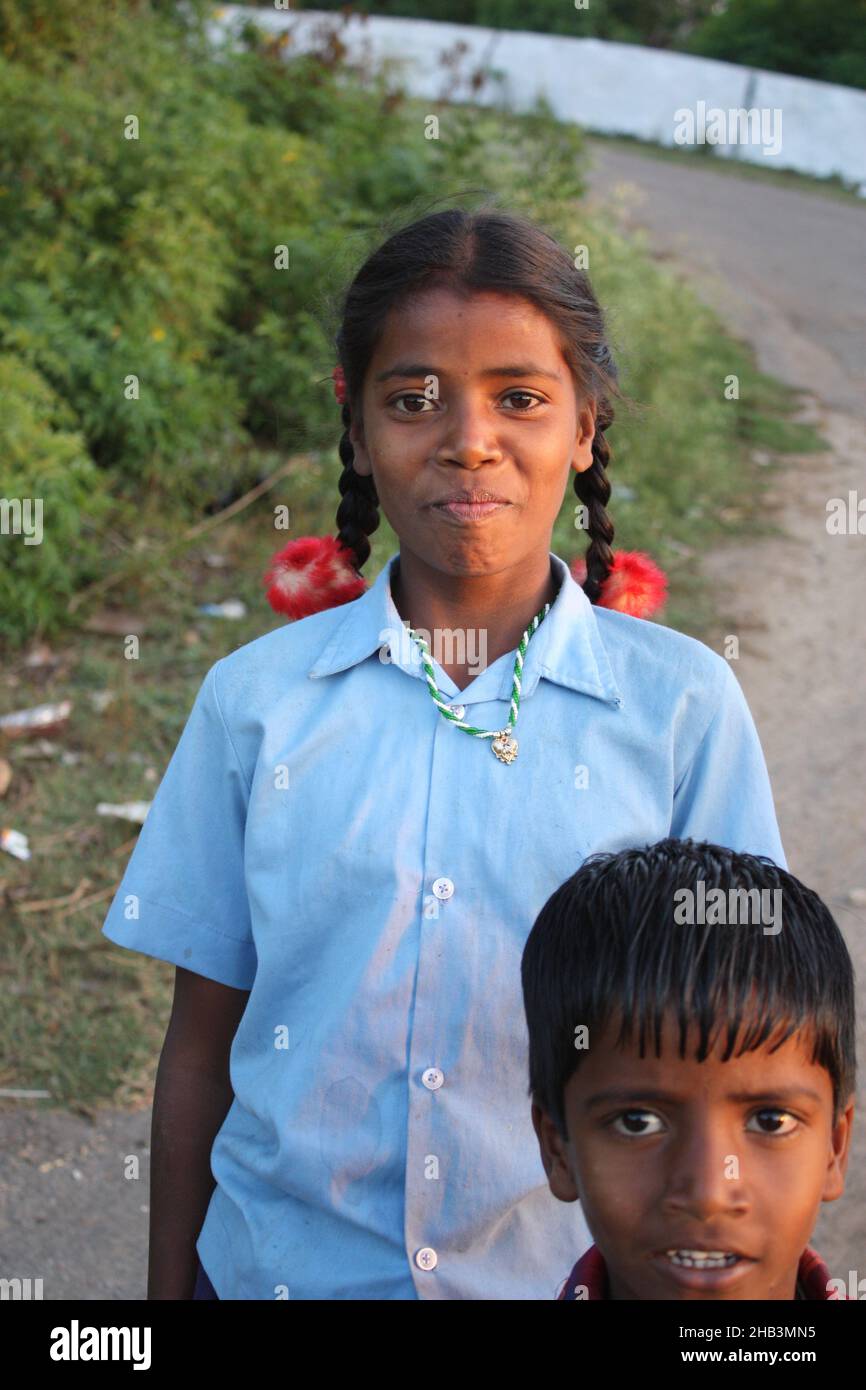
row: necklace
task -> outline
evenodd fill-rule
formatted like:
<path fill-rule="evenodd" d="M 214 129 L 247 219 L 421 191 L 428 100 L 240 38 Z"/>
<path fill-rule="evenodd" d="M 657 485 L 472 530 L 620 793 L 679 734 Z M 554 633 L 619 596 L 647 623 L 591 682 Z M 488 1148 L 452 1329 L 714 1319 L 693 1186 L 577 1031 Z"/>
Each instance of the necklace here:
<path fill-rule="evenodd" d="M 521 680 L 524 658 L 528 642 L 550 609 L 551 604 L 547 603 L 533 619 L 519 641 L 514 665 L 509 717 L 506 727 L 500 730 L 483 730 L 459 719 L 448 704 L 438 689 L 429 656 L 429 647 L 425 639 L 408 627 L 408 632 L 420 649 L 429 692 L 440 713 L 458 728 L 475 737 L 492 739 L 492 751 L 501 762 L 509 765 L 517 757 L 518 744 L 512 733 L 519 711 Z"/>

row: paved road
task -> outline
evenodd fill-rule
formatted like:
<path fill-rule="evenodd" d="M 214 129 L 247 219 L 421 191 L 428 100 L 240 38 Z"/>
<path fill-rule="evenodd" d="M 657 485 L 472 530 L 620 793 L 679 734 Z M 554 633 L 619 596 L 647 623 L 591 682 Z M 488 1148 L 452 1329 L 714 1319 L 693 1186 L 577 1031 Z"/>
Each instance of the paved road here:
<path fill-rule="evenodd" d="M 861 1070 L 866 1072 L 866 586 L 866 535 L 827 535 L 825 506 L 829 498 L 866 497 L 866 296 L 863 292 L 866 257 L 866 207 L 809 192 L 672 163 L 593 141 L 592 197 L 612 211 L 624 230 L 645 230 L 649 246 L 715 307 L 733 332 L 753 344 L 759 367 L 803 391 L 802 419 L 812 421 L 831 446 L 827 453 L 784 457 L 766 500 L 770 519 L 783 532 L 779 538 L 725 545 L 704 558 L 704 572 L 716 586 L 720 618 L 712 645 L 721 652 L 726 633 L 741 638 L 736 670 L 758 727 L 771 778 L 788 868 L 825 899 L 846 937 L 859 981 L 858 1048 Z M 822 1207 L 814 1243 L 845 1277 L 851 1268 L 866 1276 L 866 1094 L 861 1086 L 846 1193 L 840 1201 Z"/>
<path fill-rule="evenodd" d="M 825 404 L 866 420 L 866 297 L 863 278 L 866 261 L 866 200 L 861 205 L 771 183 L 624 150 L 599 140 L 588 141 L 597 163 L 589 178 L 593 197 L 622 204 L 624 226 L 646 230 L 653 250 L 692 276 L 704 299 L 718 309 L 733 329 L 755 345 L 759 367 L 789 383 L 810 390 Z"/>
<path fill-rule="evenodd" d="M 618 203 L 625 225 L 644 226 L 656 251 L 692 277 L 700 291 L 756 349 L 760 367 L 812 392 L 804 406 L 833 442 L 832 454 L 789 460 L 777 478 L 774 514 L 787 537 L 742 548 L 728 547 L 707 558 L 707 571 L 717 579 L 725 617 L 720 631 L 742 635 L 738 674 L 755 716 L 769 765 L 790 868 L 829 900 L 847 937 L 862 981 L 866 981 L 866 912 L 849 899 L 866 889 L 863 778 L 866 761 L 865 537 L 827 537 L 823 499 L 865 486 L 863 422 L 866 411 L 866 312 L 861 291 L 866 248 L 866 212 L 835 200 L 612 149 L 596 141 L 599 163 L 592 177 L 593 196 Z M 104 1111 L 94 1123 L 59 1112 L 27 1111 L 0 1107 L 0 1273 L 44 1278 L 44 1298 L 124 1299 L 144 1297 L 146 1281 L 148 1112 Z M 824 1210 L 815 1241 L 837 1270 L 866 1272 L 866 1147 L 861 1123 L 846 1197 Z M 141 1178 L 130 1180 L 123 1175 L 130 1155 L 141 1158 Z M 861 1002 L 860 1057 L 866 1066 Z"/>

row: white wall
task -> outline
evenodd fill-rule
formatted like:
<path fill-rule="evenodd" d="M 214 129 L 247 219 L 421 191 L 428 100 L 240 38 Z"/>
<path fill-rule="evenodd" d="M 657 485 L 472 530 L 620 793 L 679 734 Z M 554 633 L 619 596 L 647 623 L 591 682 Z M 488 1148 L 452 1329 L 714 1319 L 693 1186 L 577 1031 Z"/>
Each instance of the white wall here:
<path fill-rule="evenodd" d="M 209 32 L 218 43 L 237 22 L 254 19 L 258 26 L 274 31 L 290 28 L 294 37 L 289 53 L 314 45 L 313 31 L 323 24 L 337 28 L 351 58 L 396 59 L 409 94 L 432 99 L 468 100 L 465 81 L 452 93 L 438 56 L 461 42 L 468 46 L 459 66 L 462 74 L 477 66 L 500 70 L 502 81 L 489 83 L 471 98 L 483 105 L 503 99 L 516 110 L 530 109 L 539 94 L 545 94 L 555 115 L 594 131 L 630 135 L 673 146 L 684 119 L 674 114 L 685 107 L 696 114 L 703 102 L 708 124 L 714 107 L 725 113 L 724 142 L 717 142 L 707 125 L 708 143 L 716 143 L 716 154 L 774 168 L 788 168 L 820 176 L 836 173 L 857 186 L 866 197 L 866 93 L 845 87 L 702 58 L 600 40 L 482 28 L 410 19 L 353 15 L 344 26 L 342 16 L 328 12 L 255 9 L 230 4 L 219 9 Z M 727 111 L 740 108 L 764 113 L 762 131 L 758 114 L 748 133 L 738 137 L 728 121 Z"/>

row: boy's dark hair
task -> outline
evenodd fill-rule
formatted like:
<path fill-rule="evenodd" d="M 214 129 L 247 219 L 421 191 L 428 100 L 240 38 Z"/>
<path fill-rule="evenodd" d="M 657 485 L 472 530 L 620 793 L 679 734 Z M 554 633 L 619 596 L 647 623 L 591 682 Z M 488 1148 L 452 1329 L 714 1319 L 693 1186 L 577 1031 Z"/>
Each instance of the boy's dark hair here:
<path fill-rule="evenodd" d="M 760 1047 L 784 1027 L 773 1049 L 801 1028 L 813 1031 L 813 1061 L 827 1069 L 833 1082 L 834 1124 L 854 1089 L 856 1068 L 854 969 L 840 929 L 820 897 L 768 857 L 737 852 L 711 843 L 668 838 L 646 847 L 593 855 L 549 897 L 534 923 L 524 948 L 521 970 L 529 1039 L 529 1093 L 567 1139 L 563 1099 L 565 1086 L 583 1057 L 575 1045 L 575 1027 L 586 1024 L 591 1042 L 607 1024 L 621 1018 L 617 1046 L 638 1036 L 640 1056 L 646 1055 L 646 1038 L 655 1037 L 655 1054 L 659 1056 L 663 1015 L 671 1010 L 679 1023 L 679 1055 L 683 1058 L 688 1025 L 698 1025 L 697 1060 L 704 1061 L 724 1027 L 728 1034 L 723 1060 L 729 1060 L 742 1028 L 737 1056 Z M 782 919 L 778 934 L 766 934 L 753 918 L 739 924 L 679 924 L 675 918 L 678 889 L 696 892 L 699 879 L 709 889 L 781 889 Z"/>
<path fill-rule="evenodd" d="M 353 410 L 358 409 L 366 372 L 389 313 L 414 294 L 442 286 L 467 297 L 478 291 L 492 291 L 524 297 L 542 311 L 559 331 L 561 346 L 582 401 L 595 398 L 597 409 L 591 468 L 573 475 L 576 497 L 588 508 L 585 594 L 595 604 L 612 565 L 613 525 L 605 509 L 612 490 L 606 474 L 611 451 L 604 434 L 615 418 L 610 397 L 624 398 L 618 386 L 618 371 L 608 343 L 603 315 L 587 276 L 553 237 L 526 217 L 486 207 L 470 212 L 453 208 L 431 213 L 396 231 L 368 257 L 356 274 L 343 299 L 335 346 L 345 376 L 346 399 L 342 409 L 343 434 L 338 449 L 344 467 L 339 483 L 342 498 L 336 516 L 339 540 L 352 551 L 359 571 L 371 553 L 368 538 L 379 526 L 378 499 L 373 478 L 359 475 L 353 469 L 354 452 L 349 433 Z"/>

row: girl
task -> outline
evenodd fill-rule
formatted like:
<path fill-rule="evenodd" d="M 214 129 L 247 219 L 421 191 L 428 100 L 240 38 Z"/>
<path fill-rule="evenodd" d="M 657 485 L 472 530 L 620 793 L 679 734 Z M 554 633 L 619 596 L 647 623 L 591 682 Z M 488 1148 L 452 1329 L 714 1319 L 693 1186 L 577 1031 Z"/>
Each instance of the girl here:
<path fill-rule="evenodd" d="M 548 897 L 591 853 L 686 836 L 770 856 L 785 868 L 765 763 L 745 700 L 728 664 L 699 641 L 605 605 L 617 573 L 606 471 L 616 372 L 590 282 L 555 241 L 529 221 L 492 209 L 433 213 L 392 235 L 364 264 L 347 292 L 337 342 L 343 422 L 338 541 L 306 538 L 286 548 L 267 578 L 271 601 L 297 619 L 218 660 L 205 677 L 102 930 L 111 940 L 176 964 L 175 998 L 154 1092 L 149 1298 L 338 1299 L 554 1299 L 561 1274 L 591 1242 L 577 1203 L 564 1219 L 539 1161 L 527 1092 L 527 1042 L 520 990 L 520 956 L 533 920 Z M 570 472 L 590 533 L 584 584 L 549 547 Z M 360 577 L 382 507 L 400 544 L 369 589 Z"/>

